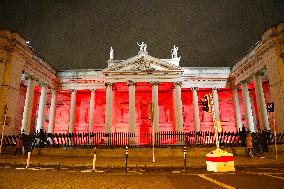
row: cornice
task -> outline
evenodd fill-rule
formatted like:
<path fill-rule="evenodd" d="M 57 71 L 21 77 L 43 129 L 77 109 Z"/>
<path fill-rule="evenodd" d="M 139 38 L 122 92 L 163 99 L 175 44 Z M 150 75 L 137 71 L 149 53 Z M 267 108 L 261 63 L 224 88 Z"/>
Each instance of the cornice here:
<path fill-rule="evenodd" d="M 271 37 L 268 39 L 263 43 L 261 41 L 258 46 L 254 49 L 232 68 L 232 71 L 230 75 L 230 79 L 233 81 L 234 85 L 236 85 L 241 81 L 253 76 L 254 74 L 258 74 L 265 66 L 273 61 L 273 58 L 270 52 L 272 50 L 281 46 L 280 40 L 276 37 Z"/>
<path fill-rule="evenodd" d="M 11 54 L 16 55 L 16 56 L 19 60 L 23 62 L 23 66 L 22 69 L 25 73 L 34 77 L 37 81 L 45 83 L 52 87 L 56 87 L 58 85 L 59 79 L 56 75 L 56 71 L 49 65 L 36 55 L 36 53 L 29 48 L 29 47 L 24 44 L 22 44 L 24 40 L 20 37 L 15 36 L 10 38 L 12 39 L 9 42 L 6 47 L 9 54 L 8 56 L 11 56 Z"/>

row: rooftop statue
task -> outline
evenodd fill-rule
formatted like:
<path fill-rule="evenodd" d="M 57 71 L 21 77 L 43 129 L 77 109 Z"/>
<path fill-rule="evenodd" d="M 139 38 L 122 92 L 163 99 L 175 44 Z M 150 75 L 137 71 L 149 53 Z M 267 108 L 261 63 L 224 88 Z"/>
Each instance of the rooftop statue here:
<path fill-rule="evenodd" d="M 172 57 L 172 59 L 177 58 L 178 58 L 177 53 L 178 49 L 179 48 L 174 45 L 173 49 L 171 51 L 172 55 L 171 53 Z"/>
<path fill-rule="evenodd" d="M 114 58 L 114 51 L 112 47 L 110 49 L 109 60 L 113 60 Z"/>
<path fill-rule="evenodd" d="M 140 50 L 138 51 L 143 52 L 147 52 L 147 49 L 146 51 L 147 47 L 147 43 L 146 45 L 143 41 L 140 45 L 137 41 L 137 44 L 140 48 Z"/>

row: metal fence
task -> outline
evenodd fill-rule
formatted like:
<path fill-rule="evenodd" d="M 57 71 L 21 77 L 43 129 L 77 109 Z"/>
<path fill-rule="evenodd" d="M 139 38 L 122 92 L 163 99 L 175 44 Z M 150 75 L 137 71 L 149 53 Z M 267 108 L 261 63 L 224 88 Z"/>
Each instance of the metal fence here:
<path fill-rule="evenodd" d="M 143 147 L 152 146 L 154 141 L 156 147 L 185 145 L 188 146 L 215 146 L 216 139 L 213 132 L 186 132 L 166 131 L 164 132 L 159 132 L 155 133 L 155 140 L 153 140 L 152 133 L 147 133 L 139 135 L 132 133 L 125 133 L 121 132 L 111 133 L 95 132 L 97 133 L 71 133 L 67 134 L 63 133 L 50 134 L 44 133 L 36 133 L 28 135 L 24 135 L 24 143 L 36 147 L 43 147 L 47 146 L 52 147 L 85 147 L 96 146 L 113 147 L 132 146 Z M 219 134 L 220 146 L 245 146 L 245 133 L 239 132 L 223 132 Z M 252 133 L 254 143 L 256 142 L 263 143 L 263 139 L 268 144 L 272 144 L 275 140 L 274 133 L 267 132 L 265 133 Z M 8 136 L 4 136 L 3 143 L 4 146 L 12 146 L 16 145 L 16 135 L 10 135 Z M 277 144 L 284 144 L 284 133 L 277 133 L 276 138 Z"/>

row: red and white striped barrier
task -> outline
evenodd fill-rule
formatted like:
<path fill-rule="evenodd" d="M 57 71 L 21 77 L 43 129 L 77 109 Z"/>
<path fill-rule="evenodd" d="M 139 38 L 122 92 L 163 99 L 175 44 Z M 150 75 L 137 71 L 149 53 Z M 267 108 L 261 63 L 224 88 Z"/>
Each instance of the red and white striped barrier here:
<path fill-rule="evenodd" d="M 226 172 L 235 171 L 234 165 L 234 161 L 233 154 L 229 153 L 218 148 L 217 149 L 207 154 L 206 153 L 206 157 L 207 171 L 220 172 Z"/>

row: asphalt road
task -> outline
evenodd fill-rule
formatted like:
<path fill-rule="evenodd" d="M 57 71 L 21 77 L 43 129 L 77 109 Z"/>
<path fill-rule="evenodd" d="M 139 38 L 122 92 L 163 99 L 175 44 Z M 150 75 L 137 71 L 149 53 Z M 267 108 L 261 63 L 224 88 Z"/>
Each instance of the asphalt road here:
<path fill-rule="evenodd" d="M 256 167 L 238 167 L 236 172 L 228 173 L 210 173 L 203 169 L 189 169 L 185 172 L 173 169 L 159 169 L 155 168 L 149 169 L 131 169 L 126 173 L 124 169 L 111 169 L 99 170 L 105 172 L 96 172 L 84 167 L 78 167 L 74 168 L 70 167 L 35 167 L 26 169 L 18 166 L 15 167 L 0 165 L 0 189 L 19 188 L 75 188 L 149 188 L 161 188 L 165 189 L 170 188 L 176 188 L 180 189 L 187 188 L 208 188 L 212 189 L 217 188 L 242 188 L 246 189 L 251 188 L 263 189 L 270 188 L 284 188 L 284 165 L 275 165 Z"/>

